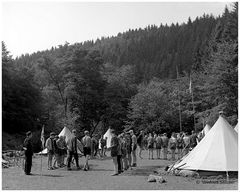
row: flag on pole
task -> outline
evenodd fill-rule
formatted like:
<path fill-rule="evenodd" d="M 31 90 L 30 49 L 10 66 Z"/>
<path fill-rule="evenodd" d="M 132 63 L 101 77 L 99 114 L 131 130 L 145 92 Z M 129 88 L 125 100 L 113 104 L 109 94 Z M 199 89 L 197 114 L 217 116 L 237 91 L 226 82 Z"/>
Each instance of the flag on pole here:
<path fill-rule="evenodd" d="M 45 140 L 44 135 L 44 125 L 43 125 L 41 133 L 41 137 L 42 147 L 44 149 Z"/>

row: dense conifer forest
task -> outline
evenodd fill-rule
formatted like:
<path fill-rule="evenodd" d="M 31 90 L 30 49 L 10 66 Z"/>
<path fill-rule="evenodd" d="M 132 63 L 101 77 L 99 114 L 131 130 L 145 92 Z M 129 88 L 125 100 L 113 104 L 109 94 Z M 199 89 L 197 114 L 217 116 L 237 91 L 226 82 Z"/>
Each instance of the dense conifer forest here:
<path fill-rule="evenodd" d="M 231 11 L 226 8 L 223 14 L 217 18 L 210 15 L 204 15 L 193 20 L 189 18 L 187 23 L 167 25 L 150 25 L 143 29 L 131 29 L 116 36 L 72 44 L 66 43 L 57 47 L 53 47 L 49 50 L 41 51 L 31 54 L 26 54 L 13 59 L 11 53 L 6 44 L 2 41 L 2 108 L 3 132 L 12 133 L 23 133 L 28 130 L 36 132 L 36 138 L 40 138 L 40 131 L 43 124 L 47 132 L 61 130 L 64 125 L 78 130 L 81 135 L 86 128 L 91 134 L 104 133 L 110 126 L 118 131 L 128 129 L 164 132 L 169 133 L 173 131 L 180 132 L 179 111 L 181 115 L 181 127 L 183 131 L 189 131 L 194 129 L 201 130 L 207 121 L 211 126 L 216 120 L 219 110 L 223 110 L 230 123 L 234 126 L 237 122 L 238 106 L 237 100 L 238 96 L 238 6 L 235 2 Z"/>

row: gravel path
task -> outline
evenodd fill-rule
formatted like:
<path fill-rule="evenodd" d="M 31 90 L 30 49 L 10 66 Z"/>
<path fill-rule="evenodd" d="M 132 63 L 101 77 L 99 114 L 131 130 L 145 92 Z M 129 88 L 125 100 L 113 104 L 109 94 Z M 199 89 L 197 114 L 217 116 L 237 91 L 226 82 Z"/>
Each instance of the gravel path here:
<path fill-rule="evenodd" d="M 142 189 L 147 190 L 161 189 L 162 190 L 177 190 L 192 189 L 190 190 L 200 189 L 204 190 L 207 189 L 224 190 L 222 189 L 231 190 L 236 190 L 238 186 L 238 181 L 230 184 L 204 184 L 195 179 L 173 176 L 167 175 L 163 177 L 168 181 L 162 184 L 154 183 L 148 183 L 147 181 L 148 175 L 153 173 L 153 171 L 159 168 L 164 172 L 164 167 L 170 163 L 169 161 L 159 160 L 148 160 L 146 151 L 143 152 L 144 159 L 138 159 L 138 167 L 127 171 L 118 176 L 110 176 L 113 172 L 112 160 L 108 158 L 104 160 L 95 159 L 90 161 L 91 170 L 87 172 L 80 170 L 76 170 L 68 171 L 64 168 L 48 171 L 47 168 L 47 158 L 43 156 L 43 166 L 42 177 L 40 171 L 40 166 L 41 158 L 36 156 L 33 160 L 32 176 L 26 176 L 21 168 L 17 167 L 2 169 L 2 189 L 35 190 L 53 190 L 51 189 L 59 190 L 63 189 L 64 190 L 103 190 L 101 189 L 110 190 L 118 189 L 121 190 L 133 190 L 131 189 L 140 190 Z M 85 158 L 80 158 L 80 164 L 83 164 Z"/>

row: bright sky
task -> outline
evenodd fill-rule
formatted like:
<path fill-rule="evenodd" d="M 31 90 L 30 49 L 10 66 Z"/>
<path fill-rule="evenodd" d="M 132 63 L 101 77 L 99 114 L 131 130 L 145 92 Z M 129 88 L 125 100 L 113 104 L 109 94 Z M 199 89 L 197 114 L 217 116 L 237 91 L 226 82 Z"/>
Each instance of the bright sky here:
<path fill-rule="evenodd" d="M 14 57 L 23 54 L 49 49 L 53 46 L 57 46 L 66 42 L 72 43 L 81 42 L 98 38 L 116 35 L 129 29 L 142 28 L 152 24 L 159 26 L 160 24 L 182 23 L 187 21 L 189 16 L 194 20 L 197 16 L 201 16 L 205 13 L 217 16 L 222 14 L 226 5 L 229 7 L 230 2 L 203 2 L 199 3 L 189 2 L 155 2 L 151 3 L 145 2 L 124 2 L 120 3 L 114 2 L 61 2 L 10 2 L 5 1 L 2 5 L 2 27 L 3 37 L 8 49 Z"/>

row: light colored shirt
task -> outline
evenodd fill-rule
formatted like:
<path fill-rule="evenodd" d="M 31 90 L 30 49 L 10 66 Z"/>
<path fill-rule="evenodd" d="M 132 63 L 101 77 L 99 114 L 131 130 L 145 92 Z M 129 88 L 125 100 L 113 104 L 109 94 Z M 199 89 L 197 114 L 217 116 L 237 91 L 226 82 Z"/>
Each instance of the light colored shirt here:
<path fill-rule="evenodd" d="M 88 135 L 84 136 L 82 140 L 84 147 L 91 147 L 91 140 L 90 136 L 86 136 Z"/>

